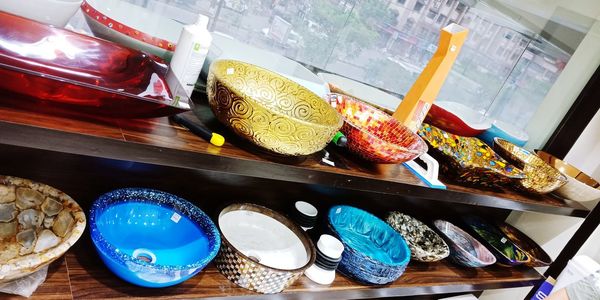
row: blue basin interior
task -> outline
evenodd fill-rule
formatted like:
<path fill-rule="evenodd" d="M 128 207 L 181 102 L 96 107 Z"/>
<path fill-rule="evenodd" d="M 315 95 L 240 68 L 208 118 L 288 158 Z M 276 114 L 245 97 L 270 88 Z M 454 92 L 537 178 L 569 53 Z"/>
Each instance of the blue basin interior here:
<path fill-rule="evenodd" d="M 154 254 L 155 259 L 152 263 L 156 265 L 173 266 L 192 264 L 200 258 L 208 255 L 210 250 L 208 237 L 201 229 L 188 218 L 180 215 L 170 209 L 151 204 L 139 202 L 132 202 L 119 204 L 109 207 L 98 216 L 96 226 L 105 239 L 125 254 L 134 256 L 134 250 L 143 249 L 136 252 L 136 257 L 143 259 Z M 171 218 L 179 215 L 180 220 L 176 223 Z"/>
<path fill-rule="evenodd" d="M 410 251 L 402 236 L 382 220 L 362 210 L 348 206 L 336 206 L 331 209 L 329 213 L 329 222 L 344 244 L 358 252 L 375 260 L 390 266 L 404 266 L 409 262 L 410 256 Z"/>
<path fill-rule="evenodd" d="M 101 196 L 93 205 L 90 214 L 90 223 L 92 239 L 100 256 L 109 269 L 124 280 L 144 287 L 164 287 L 179 283 L 195 275 L 201 270 L 216 256 L 221 242 L 217 228 L 206 214 L 189 202 L 170 194 L 154 190 L 133 188 L 113 191 Z"/>

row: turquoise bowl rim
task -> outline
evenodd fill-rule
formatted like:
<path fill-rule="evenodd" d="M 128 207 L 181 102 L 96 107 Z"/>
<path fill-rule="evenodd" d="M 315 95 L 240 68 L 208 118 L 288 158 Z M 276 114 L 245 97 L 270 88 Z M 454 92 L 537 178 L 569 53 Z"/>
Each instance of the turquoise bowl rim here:
<path fill-rule="evenodd" d="M 411 256 L 411 252 L 404 238 L 395 230 L 387 223 L 376 216 L 366 211 L 352 206 L 346 205 L 338 205 L 331 207 L 328 213 L 328 220 L 329 226 L 340 239 L 344 245 L 346 249 L 351 248 L 353 252 L 362 256 L 369 260 L 378 264 L 392 267 L 396 268 L 406 266 L 410 262 Z M 339 233 L 335 226 L 332 222 L 332 218 L 338 208 L 344 209 L 348 209 L 353 210 L 365 215 L 370 216 L 374 219 L 377 226 L 387 227 L 391 232 L 399 237 L 401 242 L 399 246 L 403 248 L 404 252 L 408 254 L 406 256 L 402 261 L 398 262 L 392 264 L 383 262 L 374 258 L 369 255 L 356 251 L 354 248 L 350 247 L 346 241 L 346 238 Z"/>

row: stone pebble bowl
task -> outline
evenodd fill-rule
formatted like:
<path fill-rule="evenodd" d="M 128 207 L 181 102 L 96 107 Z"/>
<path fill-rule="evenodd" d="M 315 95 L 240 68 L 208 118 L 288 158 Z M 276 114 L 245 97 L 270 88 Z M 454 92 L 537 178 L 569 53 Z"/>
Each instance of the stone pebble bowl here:
<path fill-rule="evenodd" d="M 411 257 L 413 260 L 425 262 L 433 262 L 441 260 L 449 256 L 450 250 L 448 246 L 438 234 L 428 226 L 414 217 L 396 211 L 390 213 L 385 221 L 399 233 L 402 235 L 411 251 Z"/>
<path fill-rule="evenodd" d="M 49 264 L 64 254 L 81 236 L 86 226 L 86 217 L 80 206 L 70 197 L 64 193 L 47 185 L 21 178 L 6 176 L 0 176 L 0 284 L 26 276 Z"/>

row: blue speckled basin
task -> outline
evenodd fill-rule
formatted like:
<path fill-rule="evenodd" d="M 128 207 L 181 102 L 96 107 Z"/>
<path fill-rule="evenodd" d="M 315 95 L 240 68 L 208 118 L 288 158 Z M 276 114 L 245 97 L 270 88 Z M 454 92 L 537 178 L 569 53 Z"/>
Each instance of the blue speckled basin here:
<path fill-rule="evenodd" d="M 119 277 L 131 283 L 146 287 L 165 287 L 180 283 L 197 274 L 217 255 L 221 241 L 218 229 L 206 214 L 188 201 L 164 192 L 148 189 L 129 188 L 117 190 L 104 194 L 96 200 L 91 209 L 89 218 L 93 243 L 106 266 Z"/>
<path fill-rule="evenodd" d="M 382 220 L 367 212 L 351 206 L 335 206 L 330 209 L 328 216 L 329 225 L 334 234 L 338 236 L 346 248 L 342 255 L 342 259 L 338 267 L 338 271 L 347 276 L 362 283 L 373 284 L 387 284 L 399 278 L 410 261 L 411 253 L 405 241 L 399 233 Z"/>

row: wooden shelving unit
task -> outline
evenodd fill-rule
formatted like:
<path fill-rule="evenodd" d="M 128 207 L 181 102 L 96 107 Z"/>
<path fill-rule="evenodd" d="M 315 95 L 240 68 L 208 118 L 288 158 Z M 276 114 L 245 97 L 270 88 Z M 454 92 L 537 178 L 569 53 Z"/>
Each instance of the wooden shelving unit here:
<path fill-rule="evenodd" d="M 407 207 L 416 202 L 463 206 L 484 210 L 488 209 L 508 212 L 515 210 L 584 217 L 590 212 L 578 203 L 547 196 L 535 197 L 507 190 L 495 191 L 464 187 L 449 183 L 447 190 L 430 189 L 402 165 L 370 165 L 338 149 L 328 149 L 339 168 L 319 164 L 322 153 L 299 159 L 283 158 L 260 152 L 254 147 L 232 135 L 212 119 L 209 109 L 201 100 L 194 113 L 210 128 L 225 135 L 227 142 L 223 147 L 215 147 L 165 118 L 141 120 L 116 120 L 67 115 L 56 113 L 52 115 L 0 106 L 0 173 L 30 178 L 50 184 L 72 195 L 86 209 L 98 194 L 114 188 L 136 184 L 177 192 L 194 201 L 205 211 L 216 208 L 219 197 L 232 198 L 244 193 L 231 189 L 217 197 L 211 186 L 222 180 L 234 187 L 244 181 L 264 185 L 259 188 L 265 193 L 281 184 L 285 187 L 314 186 L 328 190 L 355 192 L 391 199 L 389 205 L 395 207 Z M 411 262 L 405 274 L 397 281 L 389 285 L 376 287 L 357 284 L 339 275 L 331 287 L 320 287 L 303 278 L 283 293 L 269 296 L 253 293 L 232 284 L 212 266 L 184 284 L 164 289 L 143 289 L 121 281 L 102 264 L 88 238 L 84 236 L 63 258 L 51 266 L 48 279 L 34 295 L 34 299 L 80 299 L 142 297 L 163 298 L 242 298 L 329 299 L 395 297 L 477 291 L 488 289 L 535 285 L 544 278 L 530 267 L 506 268 L 495 266 L 478 269 L 461 268 L 447 261 L 429 264 Z M 197 182 L 194 192 L 185 192 L 185 180 Z M 118 165 L 128 175 L 116 174 L 111 165 Z M 268 200 L 277 205 L 283 205 L 278 198 Z M 197 196 L 199 191 L 208 195 Z"/>

